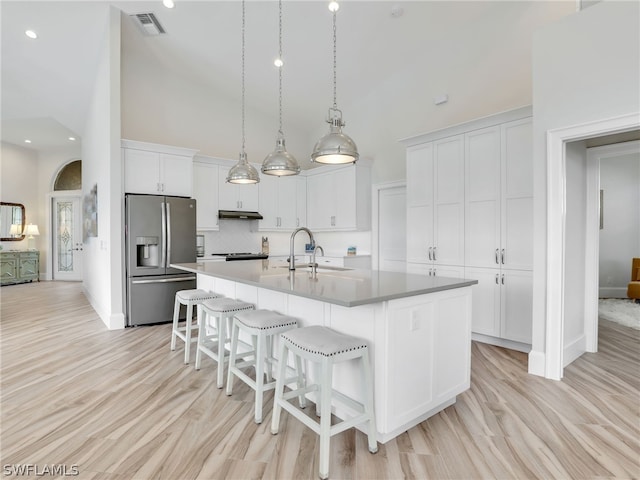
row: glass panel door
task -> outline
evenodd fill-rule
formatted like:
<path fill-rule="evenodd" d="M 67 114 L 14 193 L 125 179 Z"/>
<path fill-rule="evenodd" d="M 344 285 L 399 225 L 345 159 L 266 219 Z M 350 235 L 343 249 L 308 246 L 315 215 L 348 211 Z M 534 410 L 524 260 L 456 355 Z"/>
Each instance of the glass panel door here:
<path fill-rule="evenodd" d="M 82 279 L 82 254 L 83 248 L 81 228 L 81 210 L 79 197 L 55 197 L 53 201 L 53 264 L 54 268 L 53 275 L 54 280 L 65 280 L 78 281 Z"/>

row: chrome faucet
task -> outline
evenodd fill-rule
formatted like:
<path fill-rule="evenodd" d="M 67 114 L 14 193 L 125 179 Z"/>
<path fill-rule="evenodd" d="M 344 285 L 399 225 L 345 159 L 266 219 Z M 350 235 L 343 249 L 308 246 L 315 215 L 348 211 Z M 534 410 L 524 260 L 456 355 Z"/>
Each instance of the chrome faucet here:
<path fill-rule="evenodd" d="M 323 247 L 319 246 L 321 245 L 317 245 L 315 246 L 314 246 L 311 259 L 311 263 L 312 275 L 315 277 L 317 273 L 317 268 L 318 264 L 316 262 L 316 254 L 317 250 L 321 251 L 323 256 L 324 256 L 324 252 Z"/>
<path fill-rule="evenodd" d="M 304 227 L 300 227 L 293 231 L 291 235 L 290 242 L 289 270 L 291 271 L 295 270 L 294 242 L 296 234 L 301 231 L 307 232 L 309 236 L 310 242 L 313 246 L 315 243 L 314 238 L 312 232 L 308 228 Z"/>

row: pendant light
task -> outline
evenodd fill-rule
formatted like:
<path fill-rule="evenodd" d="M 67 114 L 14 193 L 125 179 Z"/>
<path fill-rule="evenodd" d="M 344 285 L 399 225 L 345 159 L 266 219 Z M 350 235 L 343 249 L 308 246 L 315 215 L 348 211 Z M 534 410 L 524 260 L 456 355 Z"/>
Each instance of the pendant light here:
<path fill-rule="evenodd" d="M 342 128 L 345 124 L 342 119 L 342 112 L 337 108 L 336 81 L 336 14 L 339 7 L 337 1 L 332 1 L 329 5 L 329 9 L 333 14 L 333 107 L 329 109 L 329 113 L 327 123 L 330 123 L 330 131 L 317 142 L 311 156 L 311 161 L 326 164 L 339 164 L 354 163 L 358 160 L 359 156 L 355 142 L 348 136 L 342 132 Z"/>
<path fill-rule="evenodd" d="M 282 126 L 282 68 L 283 64 L 282 55 L 282 0 L 279 0 L 279 55 L 274 64 L 278 67 L 279 77 L 279 127 L 275 150 L 267 155 L 263 162 L 261 169 L 262 173 L 277 176 L 297 175 L 300 171 L 300 167 L 295 157 L 286 150 L 284 136 Z"/>
<path fill-rule="evenodd" d="M 248 163 L 245 151 L 245 1 L 242 0 L 242 77 L 241 81 L 242 87 L 242 95 L 241 100 L 242 108 L 241 119 L 242 141 L 241 150 L 238 163 L 231 168 L 226 179 L 227 183 L 242 184 L 254 184 L 260 181 L 258 173 L 254 167 Z"/>

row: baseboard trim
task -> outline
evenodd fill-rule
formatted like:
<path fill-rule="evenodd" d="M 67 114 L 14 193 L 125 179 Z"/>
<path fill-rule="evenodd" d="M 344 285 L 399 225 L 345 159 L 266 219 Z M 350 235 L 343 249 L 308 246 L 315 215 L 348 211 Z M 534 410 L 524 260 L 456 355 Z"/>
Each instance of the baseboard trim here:
<path fill-rule="evenodd" d="M 531 352 L 531 345 L 524 343 L 487 335 L 476 333 L 472 333 L 472 340 L 497 346 L 526 353 Z"/>
<path fill-rule="evenodd" d="M 582 334 L 574 340 L 564 347 L 563 358 L 563 368 L 570 364 L 586 352 L 586 338 L 584 334 Z"/>
<path fill-rule="evenodd" d="M 604 287 L 599 289 L 599 298 L 627 298 L 627 287 Z"/>
<path fill-rule="evenodd" d="M 528 361 L 528 373 L 534 375 L 545 377 L 545 353 L 540 351 L 535 351 L 533 350 L 529 352 Z"/>

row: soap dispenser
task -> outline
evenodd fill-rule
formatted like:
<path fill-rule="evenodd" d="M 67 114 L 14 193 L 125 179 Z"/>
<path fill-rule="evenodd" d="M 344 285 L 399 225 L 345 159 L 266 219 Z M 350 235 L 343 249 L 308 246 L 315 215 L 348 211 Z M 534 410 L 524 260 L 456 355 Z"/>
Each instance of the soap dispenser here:
<path fill-rule="evenodd" d="M 269 244 L 268 237 L 262 237 L 262 246 L 261 250 L 262 254 L 269 254 Z"/>

